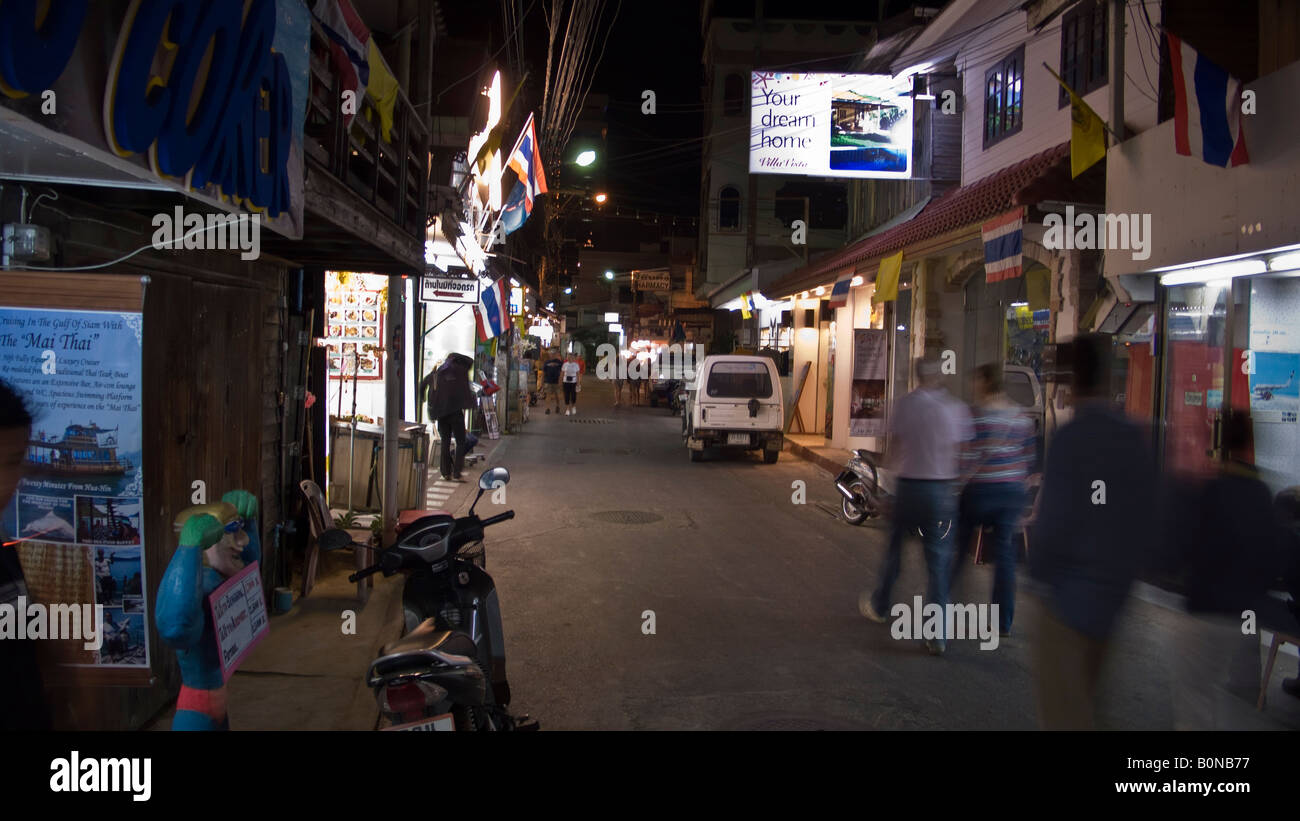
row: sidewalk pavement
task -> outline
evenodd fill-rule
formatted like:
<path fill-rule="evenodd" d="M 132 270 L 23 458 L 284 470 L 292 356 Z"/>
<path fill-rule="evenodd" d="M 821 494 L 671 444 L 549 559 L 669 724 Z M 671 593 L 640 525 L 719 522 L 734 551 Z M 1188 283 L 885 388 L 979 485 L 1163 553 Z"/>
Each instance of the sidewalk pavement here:
<path fill-rule="evenodd" d="M 829 472 L 834 476 L 839 474 L 847 464 L 851 456 L 851 451 L 829 446 L 825 437 L 819 434 L 787 434 L 784 439 L 786 449 L 794 455 L 811 462 Z"/>
<path fill-rule="evenodd" d="M 321 554 L 316 583 L 307 599 L 300 596 L 301 580 L 294 578 L 295 601 L 288 613 L 271 616 L 269 635 L 252 650 L 228 683 L 228 711 L 232 730 L 375 730 L 379 721 L 378 707 L 364 679 L 369 665 L 383 645 L 400 637 L 402 618 L 401 596 L 405 576 L 375 576 L 375 585 L 366 604 L 356 599 L 356 585 L 346 579 L 355 569 L 351 550 Z M 434 468 L 429 474 L 428 507 L 453 512 L 467 506 L 477 489 L 477 472 L 467 466 L 465 483 L 443 483 Z M 145 729 L 170 730 L 174 707 L 154 719 Z M 477 465 L 490 464 L 493 449 L 504 440 L 489 441 L 485 438 L 477 450 L 488 457 Z"/>

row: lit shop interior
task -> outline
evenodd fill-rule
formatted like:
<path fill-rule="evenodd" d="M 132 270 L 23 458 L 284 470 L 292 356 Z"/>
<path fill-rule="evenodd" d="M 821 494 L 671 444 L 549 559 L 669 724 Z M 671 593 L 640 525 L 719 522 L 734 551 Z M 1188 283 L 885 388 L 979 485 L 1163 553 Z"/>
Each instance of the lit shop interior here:
<path fill-rule="evenodd" d="M 374 513 L 381 511 L 383 482 L 383 450 L 386 380 L 395 379 L 401 384 L 414 385 L 414 357 L 402 357 L 402 373 L 389 373 L 383 346 L 385 331 L 391 321 L 387 276 L 352 272 L 326 271 L 326 315 L 322 343 L 326 351 L 328 382 L 326 401 L 329 430 L 326 445 L 328 480 L 325 492 L 329 506 L 334 510 Z M 404 394 L 402 431 L 399 440 L 398 510 L 416 507 L 422 470 L 428 447 L 428 436 L 416 413 L 416 396 L 409 390 Z M 414 279 L 402 279 L 406 290 L 404 350 L 413 350 Z"/>
<path fill-rule="evenodd" d="M 1147 324 L 1162 328 L 1166 343 L 1148 377 L 1161 399 L 1157 414 L 1165 467 L 1184 474 L 1204 475 L 1224 456 L 1220 436 L 1222 416 L 1226 409 L 1249 412 L 1253 437 L 1249 452 L 1240 456 L 1253 463 L 1274 493 L 1300 483 L 1300 432 L 1296 415 L 1300 409 L 1300 248 L 1281 248 L 1270 252 L 1227 260 L 1206 261 L 1155 271 L 1161 286 Z"/>

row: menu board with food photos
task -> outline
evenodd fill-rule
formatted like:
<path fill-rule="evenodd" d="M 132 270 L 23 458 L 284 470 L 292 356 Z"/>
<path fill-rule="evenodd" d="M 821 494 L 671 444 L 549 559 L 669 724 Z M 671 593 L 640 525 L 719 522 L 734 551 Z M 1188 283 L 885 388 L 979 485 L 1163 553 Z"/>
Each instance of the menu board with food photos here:
<path fill-rule="evenodd" d="M 332 378 L 379 380 L 383 378 L 383 358 L 381 348 L 383 338 L 385 297 L 388 279 L 383 276 L 330 271 L 327 277 L 327 308 L 325 333 L 327 338 L 328 375 Z"/>

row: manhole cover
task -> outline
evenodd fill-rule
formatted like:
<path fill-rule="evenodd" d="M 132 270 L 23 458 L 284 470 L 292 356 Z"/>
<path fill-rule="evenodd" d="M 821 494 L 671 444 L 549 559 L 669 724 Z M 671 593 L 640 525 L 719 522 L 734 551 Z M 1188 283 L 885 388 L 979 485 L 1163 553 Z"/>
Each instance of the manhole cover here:
<path fill-rule="evenodd" d="M 591 518 L 603 522 L 619 524 L 643 524 L 661 521 L 663 517 L 652 512 L 631 510 L 614 510 L 612 511 L 602 511 L 590 514 Z"/>

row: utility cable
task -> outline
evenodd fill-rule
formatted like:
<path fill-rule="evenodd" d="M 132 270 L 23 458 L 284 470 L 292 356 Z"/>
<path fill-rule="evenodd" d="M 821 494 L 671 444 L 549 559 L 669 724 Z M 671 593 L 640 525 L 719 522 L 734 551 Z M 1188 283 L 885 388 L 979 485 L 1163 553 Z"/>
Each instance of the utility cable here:
<path fill-rule="evenodd" d="M 152 249 L 160 250 L 151 242 L 125 255 L 110 261 L 93 265 L 64 267 L 53 267 L 26 265 L 22 265 L 22 270 L 31 270 L 57 272 L 70 272 L 95 270 L 112 266 L 125 261 L 144 251 Z M 223 225 L 206 225 L 192 230 L 162 245 L 166 246 L 174 246 L 191 236 L 217 228 L 223 229 L 227 226 Z M 12 265 L 6 265 L 5 270 L 14 270 Z M 249 215 L 250 219 L 257 215 Z"/>

